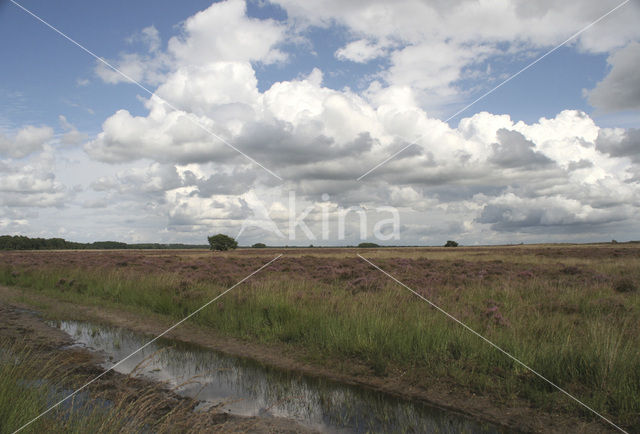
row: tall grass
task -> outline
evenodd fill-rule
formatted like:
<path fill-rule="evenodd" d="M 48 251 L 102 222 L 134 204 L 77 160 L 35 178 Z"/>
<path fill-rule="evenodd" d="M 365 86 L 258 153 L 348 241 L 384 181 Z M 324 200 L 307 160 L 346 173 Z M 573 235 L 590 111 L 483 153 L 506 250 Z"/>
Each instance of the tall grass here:
<path fill-rule="evenodd" d="M 74 370 L 79 365 L 66 353 L 41 353 L 23 343 L 2 339 L 0 343 L 0 420 L 0 433 L 11 433 L 27 424 L 22 432 L 29 433 L 51 432 L 82 433 L 94 432 L 103 433 L 138 432 L 191 432 L 195 428 L 204 428 L 197 423 L 188 422 L 192 414 L 191 407 L 195 404 L 187 399 L 177 402 L 169 402 L 156 388 L 111 388 L 108 392 L 99 388 L 93 388 L 89 391 L 82 391 L 31 423 L 31 421 L 51 406 L 64 398 L 87 379 Z"/>
<path fill-rule="evenodd" d="M 426 388 L 434 381 L 446 381 L 477 393 L 487 394 L 504 403 L 517 396 L 541 408 L 561 410 L 591 418 L 592 414 L 404 289 L 390 282 L 380 287 L 348 291 L 341 282 L 329 283 L 272 277 L 261 280 L 257 275 L 191 319 L 197 325 L 215 330 L 219 333 L 261 343 L 287 345 L 302 359 L 333 367 L 361 365 L 377 376 L 403 375 L 408 381 Z M 595 409 L 628 426 L 640 426 L 640 298 L 637 293 L 618 294 L 605 282 L 573 283 L 570 278 L 541 278 L 534 276 L 529 279 L 496 278 L 484 283 L 476 281 L 461 287 L 443 287 L 428 296 L 438 305 Z M 226 288 L 214 283 L 185 283 L 175 274 L 142 275 L 116 269 L 44 268 L 26 270 L 0 269 L 0 283 L 35 289 L 48 296 L 80 303 L 108 303 L 178 319 L 193 311 Z M 616 275 L 630 274 L 637 278 L 636 261 L 597 266 L 600 272 Z"/>

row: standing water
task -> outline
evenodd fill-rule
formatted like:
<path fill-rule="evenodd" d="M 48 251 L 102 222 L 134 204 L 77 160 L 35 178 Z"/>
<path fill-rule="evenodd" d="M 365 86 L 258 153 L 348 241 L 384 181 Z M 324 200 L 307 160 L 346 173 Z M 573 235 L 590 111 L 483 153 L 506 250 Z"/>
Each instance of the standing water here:
<path fill-rule="evenodd" d="M 156 341 L 115 368 L 117 372 L 128 374 L 135 370 L 136 375 L 163 382 L 180 394 L 201 400 L 200 409 L 216 408 L 216 410 L 244 416 L 280 417 L 294 420 L 306 426 L 326 432 L 424 432 L 447 433 L 492 433 L 503 432 L 501 428 L 433 407 L 362 388 L 265 366 L 252 360 L 230 356 L 199 346 L 163 338 Z M 75 343 L 104 354 L 106 358 L 103 367 L 108 368 L 149 341 L 148 336 L 127 330 L 84 322 L 60 321 L 53 325 L 69 334 Z"/>

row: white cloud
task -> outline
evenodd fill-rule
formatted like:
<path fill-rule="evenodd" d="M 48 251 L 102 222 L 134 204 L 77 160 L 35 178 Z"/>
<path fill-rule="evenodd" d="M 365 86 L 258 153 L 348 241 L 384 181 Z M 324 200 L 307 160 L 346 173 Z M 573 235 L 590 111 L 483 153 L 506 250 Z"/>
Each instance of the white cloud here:
<path fill-rule="evenodd" d="M 595 88 L 587 93 L 589 103 L 593 106 L 604 111 L 635 110 L 640 110 L 640 74 L 638 74 L 638 65 L 640 65 L 640 42 L 632 42 L 623 48 L 610 55 L 607 60 L 611 68 L 607 76 L 597 84 Z"/>
<path fill-rule="evenodd" d="M 45 143 L 52 139 L 53 135 L 53 129 L 46 126 L 37 127 L 31 125 L 27 125 L 19 130 L 16 134 L 10 137 L 0 133 L 0 155 L 4 155 L 15 158 L 23 158 L 31 154 L 42 150 Z"/>
<path fill-rule="evenodd" d="M 163 162 L 176 162 L 185 163 L 201 161 L 224 160 L 233 157 L 237 154 L 197 125 L 201 123 L 213 129 L 213 122 L 205 118 L 199 118 L 181 111 L 168 111 L 162 102 L 154 97 L 150 101 L 153 110 L 148 117 L 132 116 L 127 110 L 120 110 L 104 122 L 102 132 L 93 140 L 85 144 L 85 149 L 91 157 L 101 161 L 116 163 L 148 158 Z"/>
<path fill-rule="evenodd" d="M 115 84 L 123 82 L 127 83 L 131 82 L 130 79 L 139 82 L 153 84 L 157 84 L 161 82 L 163 78 L 163 70 L 166 66 L 168 61 L 165 55 L 142 55 L 135 53 L 122 53 L 116 61 L 108 62 L 119 71 L 117 71 L 100 61 L 96 61 L 95 73 L 105 82 L 111 84 Z"/>
<path fill-rule="evenodd" d="M 246 3 L 242 0 L 229 0 L 216 3 L 190 17 L 181 24 L 181 34 L 169 39 L 166 52 L 161 51 L 161 38 L 156 28 L 152 26 L 145 28 L 139 33 L 129 38 L 130 42 L 141 41 L 146 45 L 147 53 L 121 53 L 116 61 L 109 62 L 127 76 L 136 81 L 156 85 L 164 82 L 166 72 L 170 69 L 207 67 L 216 62 L 259 62 L 266 64 L 285 61 L 287 57 L 285 53 L 279 50 L 276 46 L 284 41 L 286 36 L 285 27 L 272 20 L 253 19 L 246 16 Z M 121 74 L 97 60 L 95 70 L 96 74 L 104 81 L 111 84 L 130 81 Z"/>
<path fill-rule="evenodd" d="M 65 116 L 59 114 L 59 121 L 62 127 L 65 131 L 60 140 L 64 145 L 73 146 L 79 144 L 88 138 L 88 135 L 77 130 L 77 128 L 67 120 Z"/>
<path fill-rule="evenodd" d="M 120 53 L 117 60 L 106 61 L 118 70 L 118 72 L 101 61 L 96 61 L 94 72 L 105 82 L 111 84 L 115 84 L 132 80 L 152 84 L 159 84 L 164 79 L 164 73 L 172 59 L 160 50 L 162 43 L 158 30 L 153 26 L 149 26 L 128 38 L 128 43 L 142 42 L 145 48 L 146 53 L 131 53 L 124 52 Z M 78 84 L 82 86 L 89 84 L 89 80 L 78 80 Z"/>
<path fill-rule="evenodd" d="M 337 50 L 335 54 L 336 58 L 343 60 L 348 60 L 359 63 L 366 63 L 384 55 L 386 51 L 384 47 L 380 44 L 375 43 L 365 39 L 361 39 L 349 43 L 345 46 Z"/>
<path fill-rule="evenodd" d="M 430 107 L 437 107 L 457 96 L 461 92 L 452 85 L 462 78 L 463 68 L 484 61 L 490 54 L 495 53 L 495 49 L 487 45 L 464 46 L 449 42 L 434 41 L 407 46 L 401 49 L 393 51 L 390 57 L 391 67 L 380 75 L 393 86 L 401 87 L 405 86 L 415 90 L 421 104 Z"/>
<path fill-rule="evenodd" d="M 272 20 L 263 20 L 248 18 L 246 14 L 246 3 L 242 0 L 229 0 L 224 2 L 215 3 L 205 10 L 197 13 L 184 22 L 181 36 L 170 38 L 168 45 L 168 51 L 180 64 L 199 65 L 222 61 L 257 61 L 267 64 L 284 61 L 287 56 L 275 47 L 285 39 L 285 27 Z"/>
<path fill-rule="evenodd" d="M 613 209 L 597 209 L 574 199 L 558 196 L 528 199 L 519 197 L 510 192 L 487 202 L 477 220 L 479 223 L 490 224 L 494 230 L 510 232 L 529 232 L 534 231 L 538 232 L 588 230 L 593 227 L 621 222 L 631 217 L 629 208 L 624 205 L 620 205 Z"/>
<path fill-rule="evenodd" d="M 438 120 L 428 108 L 441 106 L 465 95 L 459 81 L 475 72 L 488 73 L 484 61 L 492 56 L 519 55 L 558 43 L 613 5 L 592 2 L 578 3 L 435 2 L 327 2 L 283 3 L 298 31 L 305 25 L 344 26 L 352 39 L 334 54 L 339 59 L 365 63 L 380 57 L 390 62 L 361 95 L 349 89 L 335 90 L 323 85 L 323 71 L 317 68 L 306 76 L 276 82 L 268 89 L 259 91 L 255 65 L 285 61 L 282 44 L 288 40 L 286 24 L 247 17 L 245 2 L 235 0 L 215 4 L 183 22 L 181 35 L 172 38 L 163 52 L 157 31 L 142 32 L 150 52 L 132 58 L 132 73 L 149 81 L 146 70 L 158 70 L 155 59 L 172 59 L 157 79 L 157 94 L 179 109 L 175 111 L 154 96 L 146 102 L 147 114 L 134 114 L 121 109 L 105 120 L 101 132 L 84 146 L 90 158 L 115 165 L 111 176 L 99 177 L 92 186 L 93 195 L 83 202 L 87 208 L 117 201 L 118 211 L 141 219 L 145 214 L 177 238 L 217 229 L 234 233 L 250 213 L 252 200 L 259 198 L 274 215 L 286 215 L 288 189 L 294 189 L 304 203 L 319 204 L 323 193 L 331 195 L 332 211 L 351 206 L 393 205 L 401 208 L 407 220 L 407 235 L 428 243 L 456 230 L 469 241 L 478 241 L 490 234 L 503 241 L 508 234 L 589 234 L 613 227 L 637 227 L 632 218 L 640 209 L 640 167 L 633 149 L 637 133 L 626 130 L 603 130 L 585 113 L 570 109 L 532 123 L 514 122 L 509 115 L 483 112 L 461 120 L 456 128 Z M 577 44 L 582 51 L 599 52 L 615 49 L 636 34 L 624 18 L 621 25 L 624 38 L 583 36 Z M 286 180 L 281 191 L 266 174 L 198 126 L 198 122 L 276 172 Z M 416 139 L 415 144 L 359 183 L 355 178 Z M 612 74 L 632 64 L 628 46 L 611 57 Z M 265 236 L 248 229 L 249 236 Z M 631 16 L 638 7 L 630 4 Z"/>
<path fill-rule="evenodd" d="M 198 66 L 193 65 L 181 67 L 167 77 L 155 93 L 169 102 L 173 105 L 194 114 L 214 116 L 231 112 L 237 115 L 244 110 L 251 111 L 255 109 L 260 97 L 257 88 L 257 81 L 254 71 L 249 62 L 241 62 L 220 61 Z"/>
<path fill-rule="evenodd" d="M 339 0 L 310 0 L 303 2 L 292 0 L 277 0 L 276 2 L 286 9 L 290 17 L 300 25 L 330 26 L 337 22 L 347 27 L 353 34 L 370 36 L 376 40 L 393 40 L 411 44 L 432 40 L 451 40 L 458 43 L 502 41 L 510 42 L 519 41 L 540 47 L 558 44 L 621 3 L 614 0 L 600 1 L 596 0 L 568 2 L 518 0 L 513 2 L 464 0 L 424 2 L 419 0 L 399 0 L 391 4 L 383 0 L 360 2 L 346 2 Z M 605 52 L 623 45 L 629 40 L 640 36 L 640 32 L 636 25 L 640 7 L 632 2 L 620 9 L 618 13 L 580 36 L 579 41 L 584 49 L 595 52 Z"/>
<path fill-rule="evenodd" d="M 139 35 L 133 35 L 132 42 L 138 39 L 148 46 L 148 52 L 155 52 L 159 50 L 161 46 L 161 40 L 159 32 L 153 25 L 142 29 Z"/>
<path fill-rule="evenodd" d="M 254 89 L 246 93 L 235 91 L 232 75 L 229 82 L 230 93 L 223 98 L 218 87 L 211 86 L 212 95 L 224 103 L 210 102 L 205 91 L 183 93 L 202 115 L 199 119 L 218 129 L 224 128 L 229 140 L 279 172 L 288 180 L 288 186 L 313 202 L 323 193 L 329 193 L 339 206 L 358 204 L 392 204 L 418 212 L 428 212 L 446 203 L 447 215 L 459 214 L 468 237 L 479 236 L 475 224 L 488 226 L 492 231 L 535 233 L 545 228 L 555 231 L 591 231 L 629 217 L 640 203 L 638 184 L 629 184 L 633 161 L 622 162 L 608 154 L 620 152 L 595 144 L 601 130 L 588 115 L 578 111 L 565 111 L 550 119 L 542 118 L 536 123 L 513 122 L 508 116 L 483 113 L 462 120 L 457 128 L 452 128 L 399 98 L 377 108 L 351 92 L 323 88 L 317 74 L 301 80 L 277 83 L 263 94 Z M 217 153 L 227 149 L 187 122 L 180 129 L 172 126 L 189 114 L 167 111 L 152 98 L 148 117 L 133 117 L 126 112 L 118 112 L 105 123 L 104 130 L 87 148 L 91 155 L 107 161 L 127 161 L 138 157 L 165 163 L 178 162 L 195 163 L 197 168 L 208 162 L 220 168 L 243 162 L 231 154 Z M 213 225 L 236 231 L 249 211 L 230 196 L 265 187 L 264 178 L 251 172 L 208 175 L 185 169 L 180 172 L 182 182 L 169 185 L 132 176 L 119 177 L 144 192 L 154 185 L 171 225 L 183 231 L 201 231 Z M 398 132 L 410 137 L 422 136 L 418 144 L 372 174 L 366 184 L 354 182 L 355 177 L 402 146 L 396 139 Z M 224 109 L 235 98 L 243 99 L 237 104 L 251 106 L 239 128 L 213 108 Z M 182 70 L 184 81 L 189 81 L 189 70 Z"/>
<path fill-rule="evenodd" d="M 432 41 L 415 28 L 399 31 L 404 39 L 417 41 L 392 50 L 391 67 L 380 75 L 389 85 L 374 82 L 365 93 L 366 99 L 348 89 L 336 90 L 323 86 L 323 74 L 318 68 L 306 77 L 276 83 L 261 93 L 251 61 L 268 58 L 281 35 L 261 47 L 245 48 L 232 33 L 229 42 L 238 49 L 231 55 L 217 45 L 221 34 L 209 34 L 207 23 L 217 23 L 222 17 L 254 32 L 263 24 L 279 35 L 279 25 L 246 18 L 243 2 L 220 3 L 186 21 L 183 36 L 172 39 L 169 50 L 180 62 L 164 78 L 156 92 L 181 109 L 173 111 L 154 96 L 147 101 L 147 116 L 134 116 L 122 109 L 105 121 L 102 132 L 84 147 L 92 158 L 112 163 L 146 160 L 156 162 L 146 169 L 132 170 L 110 179 L 98 179 L 93 188 L 144 202 L 155 216 L 166 215 L 168 226 L 182 233 L 202 231 L 213 226 L 238 230 L 251 208 L 238 197 L 272 188 L 271 180 L 254 172 L 238 154 L 197 126 L 199 122 L 277 172 L 309 203 L 317 202 L 322 193 L 329 193 L 336 207 L 393 203 L 411 213 L 437 211 L 439 219 L 459 218 L 463 223 L 455 227 L 472 237 L 488 227 L 495 232 L 533 232 L 542 227 L 571 231 L 588 230 L 628 217 L 639 194 L 637 185 L 628 183 L 634 162 L 612 157 L 595 144 L 601 130 L 588 115 L 571 109 L 532 124 L 512 121 L 509 116 L 481 113 L 463 120 L 456 129 L 428 114 L 420 105 L 426 94 L 438 99 L 453 96 L 463 68 L 495 53 L 491 44 Z M 354 178 L 415 139 L 418 143 L 370 175 L 366 184 L 356 182 Z M 267 209 L 284 209 L 286 190 L 267 203 Z M 548 19 L 535 9 L 517 12 L 531 19 Z M 200 51 L 207 49 L 219 55 L 215 58 Z M 436 227 L 454 228 L 440 220 Z M 462 2 L 461 9 L 479 7 Z M 175 163 L 186 165 L 176 172 Z M 436 236 L 425 232 L 422 237 Z"/>
<path fill-rule="evenodd" d="M 4 207 L 61 207 L 70 199 L 70 193 L 65 187 L 55 179 L 53 163 L 49 157 L 45 156 L 34 160 L 24 165 L 14 165 L 8 166 L 0 161 L 0 204 Z"/>
<path fill-rule="evenodd" d="M 503 50 L 512 54 L 551 48 L 594 21 L 619 4 L 617 0 L 597 0 L 566 2 L 533 2 L 522 0 L 514 2 L 461 0 L 446 2 L 426 2 L 418 0 L 347 2 L 336 0 L 310 0 L 303 2 L 291 0 L 277 0 L 300 29 L 309 26 L 331 27 L 337 24 L 345 27 L 354 38 L 335 53 L 339 58 L 362 62 L 381 56 L 387 56 L 392 66 L 383 75 L 389 86 L 411 85 L 415 91 L 426 93 L 420 96 L 422 104 L 432 107 L 447 102 L 447 97 L 455 99 L 463 89 L 456 89 L 454 84 L 468 68 L 467 75 L 487 71 L 480 61 L 486 56 Z M 640 38 L 640 5 L 636 2 L 630 2 L 570 43 L 578 46 L 580 50 L 593 53 L 607 53 Z"/>

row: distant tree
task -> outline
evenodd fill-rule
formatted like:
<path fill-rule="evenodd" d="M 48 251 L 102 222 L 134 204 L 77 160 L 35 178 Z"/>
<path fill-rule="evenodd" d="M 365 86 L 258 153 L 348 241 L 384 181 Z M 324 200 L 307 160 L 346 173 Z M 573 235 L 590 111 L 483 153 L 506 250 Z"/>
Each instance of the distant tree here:
<path fill-rule="evenodd" d="M 378 244 L 371 242 L 363 242 L 358 245 L 359 248 L 375 248 L 380 247 Z"/>
<path fill-rule="evenodd" d="M 262 243 L 256 243 L 252 245 L 252 248 L 265 248 L 267 247 L 266 244 Z"/>
<path fill-rule="evenodd" d="M 59 238 L 52 238 L 48 239 L 40 238 L 32 238 L 24 236 L 20 236 L 0 235 L 0 250 L 51 250 L 74 249 L 197 249 L 206 248 L 206 245 L 172 244 L 144 243 L 134 244 L 130 244 L 114 241 L 98 241 L 90 243 L 81 243 L 69 241 Z"/>
<path fill-rule="evenodd" d="M 448 240 L 445 244 L 444 247 L 458 247 L 459 244 L 457 242 L 452 240 Z"/>
<path fill-rule="evenodd" d="M 114 241 L 96 241 L 91 244 L 91 248 L 98 249 L 126 249 L 129 247 L 126 243 Z"/>
<path fill-rule="evenodd" d="M 31 238 L 24 236 L 16 236 L 4 235 L 0 237 L 0 250 L 50 250 L 54 249 L 58 250 L 63 249 L 84 248 L 85 245 L 78 243 L 68 242 L 61 238 L 53 238 L 49 239 L 39 238 Z"/>
<path fill-rule="evenodd" d="M 222 234 L 218 234 L 213 236 L 209 236 L 208 239 L 211 250 L 220 251 L 224 251 L 234 249 L 236 248 L 238 244 L 236 240 L 226 235 Z"/>

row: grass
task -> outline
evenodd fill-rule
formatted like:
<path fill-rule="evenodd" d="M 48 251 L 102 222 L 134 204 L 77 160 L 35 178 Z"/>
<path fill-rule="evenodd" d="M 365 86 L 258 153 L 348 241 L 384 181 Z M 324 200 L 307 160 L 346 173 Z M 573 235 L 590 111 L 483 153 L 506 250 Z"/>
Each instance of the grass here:
<path fill-rule="evenodd" d="M 204 431 L 206 427 L 188 422 L 194 402 L 187 399 L 168 407 L 166 398 L 154 388 L 142 387 L 138 384 L 130 385 L 137 388 L 128 387 L 127 382 L 136 380 L 120 380 L 126 386 L 116 389 L 112 388 L 107 392 L 99 387 L 93 387 L 88 391 L 83 391 L 28 425 L 22 432 L 28 433 L 51 432 L 85 433 L 90 432 L 109 433 L 132 432 L 183 432 Z M 0 343 L 0 433 L 10 433 L 28 423 L 43 411 L 68 395 L 73 389 L 86 381 L 86 377 L 77 372 L 78 361 L 70 358 L 70 354 L 42 352 L 22 343 L 3 338 Z"/>
<path fill-rule="evenodd" d="M 614 288 L 619 279 L 640 283 L 640 261 L 635 257 L 572 258 L 563 256 L 561 266 L 546 257 L 536 257 L 524 251 L 517 256 L 503 251 L 479 257 L 474 250 L 435 253 L 406 250 L 406 262 L 396 263 L 399 254 L 381 250 L 366 256 L 450 313 L 598 411 L 624 426 L 640 427 L 640 299 L 638 291 L 618 292 Z M 379 279 L 361 281 L 337 279 L 333 281 L 266 273 L 258 275 L 193 317 L 192 322 L 219 333 L 264 344 L 281 343 L 291 347 L 301 359 L 335 367 L 353 362 L 365 366 L 372 375 L 395 377 L 404 372 L 406 381 L 427 387 L 435 381 L 446 381 L 471 392 L 488 395 L 506 405 L 514 398 L 524 399 L 540 408 L 580 415 L 593 420 L 595 416 L 540 379 L 372 268 Z M 28 267 L 6 266 L 0 270 L 0 283 L 36 290 L 48 296 L 83 304 L 106 303 L 179 320 L 227 288 L 228 281 L 184 281 L 184 274 L 172 272 L 142 273 L 125 268 L 103 267 Z M 443 271 L 434 285 L 428 286 L 422 275 L 438 266 Z M 490 271 L 487 278 L 454 279 L 457 274 L 476 274 L 476 268 Z M 492 276 L 489 265 L 496 263 L 507 270 Z M 416 265 L 427 259 L 430 263 L 416 272 Z"/>

